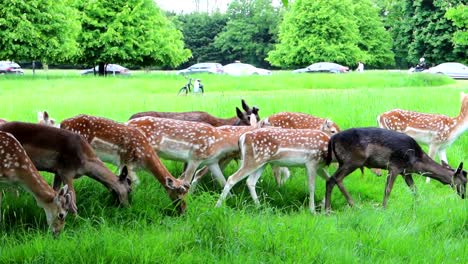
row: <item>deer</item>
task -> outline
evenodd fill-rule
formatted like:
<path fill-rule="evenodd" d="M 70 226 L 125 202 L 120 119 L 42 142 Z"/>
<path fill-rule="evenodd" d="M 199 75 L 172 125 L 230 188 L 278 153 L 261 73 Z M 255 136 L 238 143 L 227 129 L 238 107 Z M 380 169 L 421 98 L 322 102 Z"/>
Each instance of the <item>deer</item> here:
<path fill-rule="evenodd" d="M 150 172 L 154 177 L 163 186 L 181 214 L 185 211 L 186 205 L 184 197 L 191 186 L 173 177 L 167 169 L 162 163 L 146 137 L 136 128 L 105 118 L 81 114 L 77 116 L 63 120 L 58 126 L 63 129 L 79 134 L 92 146 L 101 160 L 115 165 L 121 170 L 124 166 L 128 168 L 129 176 L 133 184 L 139 182 L 135 169 L 144 169 Z M 47 112 L 38 115 L 40 118 L 39 123 L 52 125 Z"/>
<path fill-rule="evenodd" d="M 308 114 L 295 112 L 281 112 L 272 115 L 260 121 L 259 124 L 260 127 L 277 127 L 289 129 L 307 129 L 320 130 L 326 133 L 330 136 L 340 131 L 340 128 L 331 120 L 313 116 Z M 276 181 L 279 186 L 283 185 L 290 176 L 289 170 L 285 167 L 273 166 L 273 173 Z"/>
<path fill-rule="evenodd" d="M 257 205 L 260 205 L 255 188 L 256 184 L 267 164 L 271 164 L 290 167 L 295 166 L 305 167 L 307 171 L 309 192 L 310 196 L 309 201 L 309 209 L 311 213 L 315 213 L 315 203 L 314 198 L 316 173 L 326 181 L 329 175 L 325 169 L 325 164 L 327 153 L 328 143 L 330 136 L 320 130 L 303 129 L 261 128 L 259 129 L 247 132 L 240 137 L 239 142 L 242 163 L 238 171 L 229 177 L 225 185 L 221 195 L 215 207 L 220 207 L 227 196 L 231 188 L 240 181 L 248 176 L 247 181 L 247 186 L 250 192 L 252 198 Z"/>
<path fill-rule="evenodd" d="M 448 163 L 446 153 L 446 149 L 452 145 L 454 141 L 468 129 L 468 94 L 461 92 L 461 109 L 459 115 L 453 118 L 445 115 L 437 114 L 422 113 L 398 109 L 391 110 L 382 114 L 377 117 L 379 127 L 404 133 L 412 137 L 418 142 L 429 146 L 429 156 L 434 160 L 437 154 L 441 162 Z M 426 182 L 430 182 L 430 178 L 426 178 Z"/>
<path fill-rule="evenodd" d="M 221 126 L 227 125 L 238 126 L 250 126 L 250 120 L 249 118 L 251 114 L 255 114 L 257 122 L 260 120 L 258 113 L 260 108 L 254 107 L 250 108 L 247 104 L 243 98 L 241 102 L 243 110 L 245 111 L 244 114 L 240 116 L 238 115 L 227 119 L 215 117 L 205 112 L 200 111 L 184 112 L 157 112 L 153 111 L 143 112 L 137 113 L 131 116 L 129 120 L 147 116 L 153 116 L 151 117 L 174 119 L 188 121 L 199 122 L 209 124 L 216 127 Z M 240 111 L 237 106 L 235 111 Z"/>
<path fill-rule="evenodd" d="M 21 185 L 26 190 L 33 195 L 38 205 L 44 209 L 48 225 L 54 236 L 58 236 L 64 227 L 66 217 L 70 209 L 71 199 L 71 195 L 66 184 L 58 192 L 51 188 L 39 173 L 33 163 L 20 143 L 9 133 L 0 132 L 0 162 L 0 183 L 5 183 L 17 185 Z M 0 191 L 0 209 L 1 207 L 2 195 Z"/>
<path fill-rule="evenodd" d="M 385 188 L 383 203 L 385 209 L 397 175 L 401 175 L 410 189 L 415 193 L 416 189 L 412 175 L 414 173 L 426 176 L 436 180 L 455 189 L 462 199 L 465 198 L 467 178 L 467 172 L 463 170 L 463 162 L 461 162 L 457 170 L 455 170 L 445 164 L 441 165 L 437 163 L 425 153 L 413 138 L 405 134 L 391 130 L 376 128 L 353 128 L 338 133 L 332 136 L 328 144 L 328 152 L 326 160 L 326 164 L 330 164 L 333 160 L 338 162 L 338 168 L 332 176 L 327 180 L 326 185 L 325 207 L 327 212 L 330 212 L 331 206 L 331 196 L 334 185 L 337 185 L 347 200 L 349 205 L 353 206 L 354 202 L 342 183 L 343 179 L 357 169 L 363 167 L 384 169 L 389 171 Z"/>
<path fill-rule="evenodd" d="M 62 129 L 37 124 L 18 122 L 9 122 L 0 125 L 0 131 L 6 132 L 12 134 L 21 144 L 32 161 L 35 167 L 40 171 L 44 171 L 55 173 L 53 184 L 53 189 L 58 191 L 62 183 L 67 184 L 71 197 L 70 212 L 76 214 L 78 210 L 76 203 L 76 195 L 73 184 L 73 179 L 86 175 L 101 183 L 111 191 L 122 205 L 127 206 L 129 194 L 131 191 L 131 183 L 127 176 L 127 168 L 124 167 L 119 177 L 115 176 L 96 155 L 94 151 L 88 142 L 78 134 Z"/>
<path fill-rule="evenodd" d="M 202 178 L 203 174 L 198 174 L 195 178 L 195 174 L 199 166 L 206 165 L 220 185 L 224 186 L 226 180 L 219 165 L 220 160 L 227 157 L 233 157 L 239 151 L 238 140 L 240 135 L 248 131 L 256 128 L 256 116 L 252 114 L 250 120 L 252 126 L 228 126 L 214 127 L 204 123 L 162 118 L 150 117 L 144 117 L 132 119 L 126 123 L 129 126 L 135 127 L 144 133 L 149 140 L 151 145 L 161 158 L 172 160 L 183 161 L 188 164 L 181 178 L 186 184 L 192 184 L 192 191 L 198 181 Z M 243 114 L 238 108 L 237 110 L 239 115 Z"/>

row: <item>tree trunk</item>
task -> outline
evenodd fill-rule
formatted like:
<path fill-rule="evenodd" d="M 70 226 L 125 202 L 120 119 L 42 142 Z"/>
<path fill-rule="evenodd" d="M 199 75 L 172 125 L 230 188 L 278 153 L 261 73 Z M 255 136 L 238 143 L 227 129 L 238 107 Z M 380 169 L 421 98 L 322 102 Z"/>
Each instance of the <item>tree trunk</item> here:
<path fill-rule="evenodd" d="M 99 76 L 104 76 L 105 74 L 105 63 L 101 62 L 99 62 L 98 72 Z"/>

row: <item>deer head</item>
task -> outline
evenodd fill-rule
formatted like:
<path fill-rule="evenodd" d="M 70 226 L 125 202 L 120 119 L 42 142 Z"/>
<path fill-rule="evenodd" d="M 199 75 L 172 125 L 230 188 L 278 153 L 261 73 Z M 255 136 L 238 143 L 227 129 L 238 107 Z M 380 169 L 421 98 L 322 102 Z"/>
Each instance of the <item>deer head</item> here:
<path fill-rule="evenodd" d="M 71 195 L 68 190 L 68 185 L 64 185 L 56 195 L 51 203 L 43 205 L 46 213 L 47 222 L 54 236 L 58 236 L 59 233 L 64 229 L 65 219 L 72 206 L 72 200 Z"/>
<path fill-rule="evenodd" d="M 461 162 L 458 167 L 453 176 L 451 186 L 455 189 L 462 199 L 465 199 L 466 192 L 467 178 L 467 172 L 463 170 L 463 162 Z"/>
<path fill-rule="evenodd" d="M 132 183 L 130 179 L 128 177 L 128 170 L 127 166 L 123 166 L 123 167 L 119 176 L 118 184 L 114 187 L 117 188 L 122 189 L 121 191 L 117 192 L 116 190 L 112 190 L 113 195 L 116 197 L 121 205 L 128 206 L 129 202 L 129 194 L 131 193 L 132 189 L 131 187 Z"/>
<path fill-rule="evenodd" d="M 166 178 L 166 190 L 168 194 L 176 208 L 179 213 L 184 213 L 186 209 L 186 204 L 185 197 L 188 192 L 190 188 L 190 184 L 186 183 L 183 181 L 176 179 L 170 178 Z"/>
<path fill-rule="evenodd" d="M 37 113 L 38 123 L 39 124 L 46 125 L 54 127 L 59 127 L 59 124 L 56 123 L 55 119 L 49 117 L 49 115 L 47 111 L 40 111 Z"/>

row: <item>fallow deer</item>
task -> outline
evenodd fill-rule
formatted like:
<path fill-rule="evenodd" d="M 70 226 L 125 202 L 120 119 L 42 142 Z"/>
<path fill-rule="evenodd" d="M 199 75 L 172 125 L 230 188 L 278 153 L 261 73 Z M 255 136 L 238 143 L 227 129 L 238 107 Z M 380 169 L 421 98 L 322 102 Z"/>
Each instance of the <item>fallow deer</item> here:
<path fill-rule="evenodd" d="M 67 184 L 57 192 L 51 188 L 39 173 L 28 156 L 26 152 L 18 141 L 10 133 L 0 132 L 0 165 L 0 183 L 19 184 L 34 196 L 38 205 L 43 208 L 46 214 L 47 222 L 53 234 L 58 235 L 64 227 L 64 222 L 70 207 L 71 199 Z M 2 199 L 0 191 L 0 206 Z"/>
<path fill-rule="evenodd" d="M 201 177 L 199 173 L 192 183 L 192 180 L 197 169 L 200 166 L 206 165 L 220 185 L 224 187 L 225 179 L 218 162 L 225 157 L 230 157 L 239 152 L 238 140 L 241 134 L 256 128 L 255 114 L 251 114 L 251 126 L 228 126 L 214 127 L 204 123 L 152 117 L 144 117 L 133 119 L 127 122 L 127 125 L 135 127 L 139 129 L 146 135 L 154 149 L 162 158 L 187 162 L 188 165 L 184 173 L 183 180 L 187 183 L 192 185 L 192 189 Z"/>
<path fill-rule="evenodd" d="M 242 126 L 250 126 L 250 121 L 249 119 L 251 114 L 255 114 L 257 121 L 260 120 L 258 115 L 259 109 L 255 106 L 251 108 L 247 105 L 244 99 L 241 100 L 243 110 L 246 111 L 240 116 L 238 115 L 234 117 L 225 119 L 215 117 L 205 112 L 200 111 L 184 112 L 157 112 L 153 111 L 137 113 L 131 116 L 129 120 L 147 116 L 180 120 L 197 122 L 206 123 L 216 127 L 225 125 Z M 239 112 L 239 110 L 236 106 L 236 111 Z"/>
<path fill-rule="evenodd" d="M 336 183 L 352 207 L 354 202 L 345 188 L 342 183 L 343 179 L 348 175 L 357 169 L 363 167 L 384 169 L 389 171 L 384 194 L 383 207 L 386 208 L 388 199 L 396 177 L 401 174 L 409 187 L 415 192 L 414 182 L 412 177 L 412 173 L 420 174 L 436 180 L 444 184 L 452 186 L 463 199 L 465 198 L 467 175 L 466 171 L 462 171 L 463 163 L 461 163 L 456 171 L 449 167 L 438 164 L 426 154 L 412 137 L 402 133 L 379 128 L 354 128 L 343 131 L 332 136 L 328 145 L 327 165 L 333 160 L 338 162 L 339 166 L 333 176 L 327 180 L 326 187 L 326 199 L 325 206 L 327 211 L 330 211 L 332 189 Z"/>
<path fill-rule="evenodd" d="M 177 206 L 180 212 L 184 212 L 186 205 L 184 199 L 185 194 L 188 192 L 190 186 L 177 179 L 175 179 L 161 162 L 159 158 L 151 146 L 147 138 L 136 128 L 122 124 L 106 118 L 84 115 L 77 116 L 63 120 L 60 124 L 60 128 L 68 130 L 81 135 L 94 149 L 99 158 L 103 161 L 111 163 L 120 167 L 127 166 L 131 180 L 136 182 L 138 179 L 134 170 L 140 169 L 144 169 L 152 173 L 165 189 L 170 197 Z M 47 112 L 44 112 L 39 123 L 50 124 Z"/>
<path fill-rule="evenodd" d="M 340 128 L 332 120 L 316 117 L 308 114 L 295 112 L 281 112 L 272 115 L 264 119 L 259 122 L 260 127 L 270 127 L 270 126 L 283 128 L 288 129 L 307 129 L 320 130 L 324 132 L 330 136 L 340 131 Z M 282 185 L 290 177 L 290 173 L 288 169 L 284 167 L 273 166 L 273 173 L 278 185 Z"/>
<path fill-rule="evenodd" d="M 242 162 L 239 170 L 229 177 L 216 206 L 220 207 L 230 190 L 235 184 L 249 175 L 247 181 L 247 185 L 251 195 L 256 204 L 260 204 L 255 189 L 256 184 L 263 170 L 268 163 L 281 166 L 304 166 L 307 170 L 309 191 L 310 193 L 309 208 L 312 213 L 315 213 L 315 205 L 314 198 L 316 173 L 327 181 L 329 175 L 324 168 L 329 138 L 327 134 L 321 131 L 306 129 L 278 129 L 261 128 L 244 134 L 240 137 L 239 142 Z"/>
<path fill-rule="evenodd" d="M 461 135 L 468 130 L 468 95 L 461 92 L 461 109 L 459 115 L 453 118 L 445 115 L 421 113 L 398 109 L 391 110 L 378 116 L 378 123 L 381 128 L 393 130 L 404 133 L 412 137 L 420 143 L 429 145 L 429 155 L 433 160 L 437 154 L 440 160 L 447 163 L 446 149 Z M 431 178 L 427 178 L 426 181 L 429 182 Z"/>
<path fill-rule="evenodd" d="M 42 125 L 19 122 L 10 122 L 0 125 L 0 130 L 12 134 L 22 145 L 35 166 L 40 171 L 47 171 L 55 174 L 53 188 L 57 191 L 63 182 L 67 184 L 72 198 L 70 210 L 73 214 L 77 212 L 75 191 L 73 185 L 73 179 L 85 175 L 90 177 L 101 183 L 114 193 L 121 204 L 128 205 L 128 197 L 131 190 L 130 181 L 127 177 L 127 171 L 126 166 L 122 171 L 121 175 L 117 177 L 112 173 L 96 155 L 91 146 L 79 135 L 67 130 Z"/>

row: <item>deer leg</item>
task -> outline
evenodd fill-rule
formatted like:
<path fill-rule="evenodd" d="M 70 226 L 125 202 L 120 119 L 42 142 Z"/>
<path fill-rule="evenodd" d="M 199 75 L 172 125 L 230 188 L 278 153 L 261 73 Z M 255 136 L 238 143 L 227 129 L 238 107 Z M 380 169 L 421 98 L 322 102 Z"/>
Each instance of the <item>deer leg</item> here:
<path fill-rule="evenodd" d="M 383 203 L 383 207 L 386 208 L 387 206 L 388 198 L 390 194 L 394 184 L 394 182 L 398 174 L 398 173 L 394 171 L 396 170 L 390 169 L 389 174 L 387 177 L 387 180 L 384 195 Z"/>
<path fill-rule="evenodd" d="M 416 186 L 414 185 L 414 181 L 411 174 L 406 174 L 404 175 L 403 176 L 405 181 L 408 186 L 411 190 L 413 194 L 416 194 Z"/>
<path fill-rule="evenodd" d="M 442 162 L 443 161 L 448 164 L 446 153 L 446 149 L 440 149 L 438 153 L 440 161 Z"/>
<path fill-rule="evenodd" d="M 243 164 L 242 164 L 240 169 L 232 175 L 229 177 L 219 198 L 216 204 L 216 207 L 221 207 L 222 203 L 226 198 L 233 186 L 246 177 L 250 174 L 257 170 L 260 166 L 247 166 Z M 245 158 L 242 162 L 248 162 Z M 264 164 L 260 165 L 263 166 Z"/>
<path fill-rule="evenodd" d="M 192 181 L 195 173 L 201 163 L 201 161 L 198 161 L 192 160 L 188 162 L 187 168 L 184 173 L 184 175 L 182 179 L 185 183 L 191 184 Z"/>
<path fill-rule="evenodd" d="M 60 175 L 56 174 L 54 175 L 53 184 L 53 189 L 57 192 L 58 192 L 62 184 L 62 180 Z"/>
<path fill-rule="evenodd" d="M 136 186 L 140 184 L 140 181 L 135 171 L 135 166 L 132 164 L 124 164 L 119 167 L 119 172 L 118 174 L 120 175 L 124 166 L 127 166 L 128 172 L 128 177 L 131 181 L 132 185 L 134 185 Z"/>
<path fill-rule="evenodd" d="M 432 144 L 429 147 L 429 157 L 434 160 L 435 160 L 435 157 L 438 152 L 439 152 L 439 148 Z M 430 183 L 430 178 L 428 177 L 426 177 L 426 183 Z M 439 157 L 441 160 L 440 154 Z"/>
<path fill-rule="evenodd" d="M 214 179 L 217 180 L 221 187 L 224 187 L 226 180 L 220 168 L 218 163 L 213 163 L 215 164 L 210 164 L 210 165 L 201 169 L 201 170 L 205 170 L 205 168 L 210 170 Z M 206 173 L 202 174 L 200 174 L 200 169 L 195 175 L 193 180 L 192 181 L 190 190 L 192 193 L 199 181 Z"/>
<path fill-rule="evenodd" d="M 351 167 L 340 164 L 337 170 L 332 177 L 329 178 L 326 183 L 325 207 L 326 211 L 330 213 L 331 207 L 331 196 L 334 185 L 338 185 L 338 186 L 340 190 L 347 200 L 349 205 L 352 206 L 354 205 L 354 202 L 349 194 L 342 184 L 342 180 L 348 175 L 358 168 L 356 167 Z"/>
<path fill-rule="evenodd" d="M 250 192 L 251 196 L 254 201 L 256 205 L 260 205 L 260 204 L 256 191 L 256 184 L 261 176 L 265 166 L 263 166 L 259 168 L 251 174 L 249 176 L 247 180 L 247 186 Z"/>
<path fill-rule="evenodd" d="M 315 189 L 316 169 L 316 168 L 315 164 L 311 163 L 307 163 L 306 166 L 308 177 L 309 200 L 309 209 L 312 214 L 315 214 L 315 202 L 314 197 Z"/>
<path fill-rule="evenodd" d="M 323 168 L 321 168 L 317 170 L 317 174 L 323 179 L 325 180 L 325 183 L 330 177 L 330 176 L 328 172 L 325 168 L 321 167 Z M 324 210 L 325 208 L 325 197 L 324 197 L 321 202 L 321 209 Z"/>

